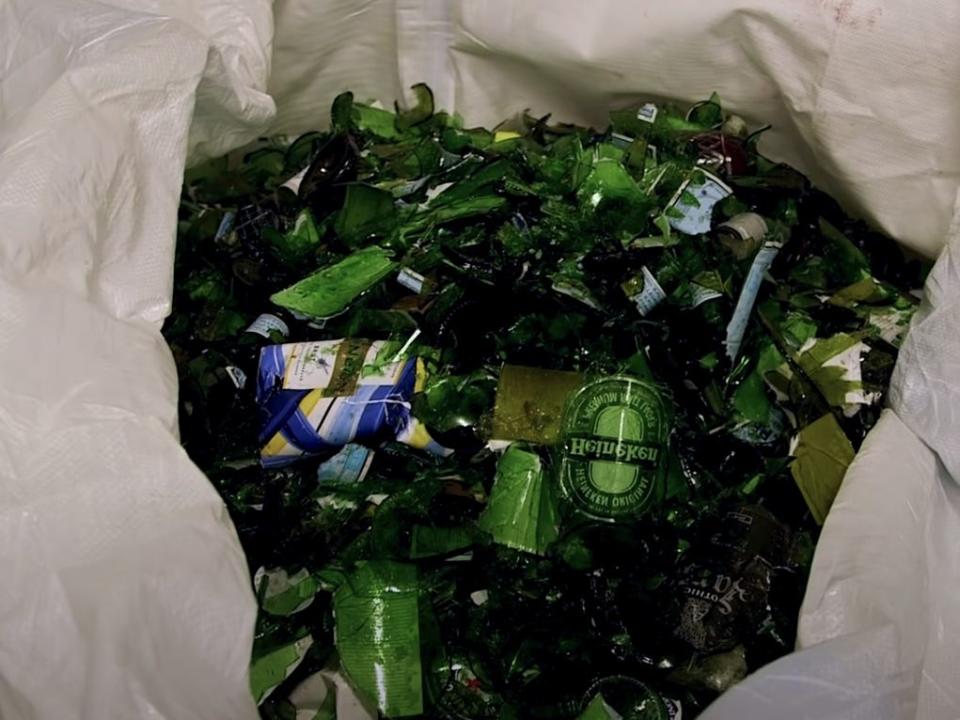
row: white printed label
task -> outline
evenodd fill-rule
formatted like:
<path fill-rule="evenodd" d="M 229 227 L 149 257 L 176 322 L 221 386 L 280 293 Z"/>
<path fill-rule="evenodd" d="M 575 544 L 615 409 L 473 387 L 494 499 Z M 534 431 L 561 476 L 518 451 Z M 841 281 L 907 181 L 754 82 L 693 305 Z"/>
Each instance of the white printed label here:
<path fill-rule="evenodd" d="M 728 357 L 732 360 L 736 360 L 763 278 L 779 252 L 781 245 L 776 243 L 767 243 L 757 254 L 753 260 L 739 297 L 732 317 L 727 327 L 725 343 Z"/>
<path fill-rule="evenodd" d="M 264 313 L 259 316 L 245 331 L 257 334 L 267 339 L 271 339 L 271 332 L 279 332 L 285 339 L 290 333 L 289 328 L 285 322 L 275 315 Z"/>
<path fill-rule="evenodd" d="M 397 282 L 415 294 L 421 294 L 425 280 L 424 276 L 409 268 L 402 268 L 397 277 Z"/>
<path fill-rule="evenodd" d="M 237 389 L 242 389 L 245 387 L 247 380 L 247 376 L 245 372 L 236 366 L 226 366 L 225 369 L 231 380 Z"/>
<path fill-rule="evenodd" d="M 284 389 L 321 389 L 327 387 L 330 383 L 339 347 L 342 340 L 297 343 L 284 347 L 284 356 L 290 348 L 290 355 L 285 358 L 286 369 L 283 385 Z"/>
<path fill-rule="evenodd" d="M 643 279 L 643 289 L 637 294 L 631 297 L 641 315 L 645 316 L 651 312 L 655 307 L 667 297 L 665 293 L 652 273 L 651 273 L 645 265 L 642 269 Z"/>
<path fill-rule="evenodd" d="M 330 340 L 286 344 L 282 346 L 285 368 L 283 383 L 283 389 L 324 389 L 330 385 L 339 350 L 343 340 Z M 386 341 L 376 341 L 371 344 L 364 357 L 362 370 L 356 380 L 356 385 L 389 385 L 396 382 L 405 364 L 403 359 L 385 362 L 382 358 L 378 359 Z"/>
<path fill-rule="evenodd" d="M 652 103 L 646 103 L 637 110 L 637 119 L 651 124 L 655 122 L 659 112 L 658 107 Z"/>
<path fill-rule="evenodd" d="M 690 287 L 692 299 L 691 305 L 695 308 L 709 301 L 722 297 L 722 293 L 715 290 L 696 283 L 691 283 Z"/>
<path fill-rule="evenodd" d="M 691 179 L 683 183 L 668 206 L 668 210 L 679 211 L 667 213 L 670 225 L 675 230 L 690 235 L 704 234 L 710 231 L 712 223 L 712 211 L 716 204 L 732 194 L 732 189 L 721 180 L 710 173 L 701 171 L 704 181 L 700 184 L 694 184 Z"/>
<path fill-rule="evenodd" d="M 634 141 L 633 137 L 618 133 L 613 133 L 611 136 L 611 143 L 618 148 L 624 150 L 628 149 Z"/>
<path fill-rule="evenodd" d="M 307 635 L 289 646 L 293 651 L 294 656 L 289 665 L 284 668 L 284 679 L 290 676 L 302 662 L 314 641 L 311 635 Z M 263 689 L 260 695 L 254 699 L 258 704 L 263 702 L 281 683 Z M 271 664 L 276 662 L 276 655 L 265 656 Z"/>

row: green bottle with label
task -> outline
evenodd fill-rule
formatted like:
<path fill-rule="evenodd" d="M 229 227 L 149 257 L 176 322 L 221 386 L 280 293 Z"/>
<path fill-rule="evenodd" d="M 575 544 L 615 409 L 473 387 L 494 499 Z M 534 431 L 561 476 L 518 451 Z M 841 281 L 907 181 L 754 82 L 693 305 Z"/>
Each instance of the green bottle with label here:
<path fill-rule="evenodd" d="M 631 522 L 645 515 L 661 501 L 665 493 L 665 481 L 668 463 L 668 440 L 671 424 L 668 407 L 658 388 L 653 383 L 622 375 L 599 378 L 585 385 L 570 398 L 566 409 L 559 446 L 560 458 L 557 482 L 563 503 L 564 525 L 582 522 Z"/>

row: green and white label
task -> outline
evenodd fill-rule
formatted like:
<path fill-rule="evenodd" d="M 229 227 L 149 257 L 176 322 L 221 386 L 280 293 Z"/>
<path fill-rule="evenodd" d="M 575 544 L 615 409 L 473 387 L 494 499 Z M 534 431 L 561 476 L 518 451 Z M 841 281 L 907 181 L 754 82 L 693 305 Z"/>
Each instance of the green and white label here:
<path fill-rule="evenodd" d="M 669 429 L 666 409 L 658 392 L 652 385 L 625 377 L 612 377 L 593 382 L 582 389 L 572 398 L 564 424 L 560 481 L 563 493 L 583 512 L 596 518 L 615 519 L 636 517 L 646 511 L 662 486 L 666 463 L 666 442 Z"/>
<path fill-rule="evenodd" d="M 623 288 L 630 299 L 636 306 L 641 316 L 646 316 L 665 299 L 667 295 L 656 279 L 652 272 L 644 265 L 640 275 L 623 284 Z"/>
<path fill-rule="evenodd" d="M 275 332 L 281 335 L 285 338 L 289 336 L 290 332 L 288 325 L 280 318 L 272 314 L 266 313 L 260 315 L 245 331 L 257 334 L 269 340 L 271 339 L 271 333 Z"/>
<path fill-rule="evenodd" d="M 695 308 L 709 301 L 723 297 L 723 294 L 711 288 L 693 282 L 690 284 L 691 298 L 691 307 Z"/>

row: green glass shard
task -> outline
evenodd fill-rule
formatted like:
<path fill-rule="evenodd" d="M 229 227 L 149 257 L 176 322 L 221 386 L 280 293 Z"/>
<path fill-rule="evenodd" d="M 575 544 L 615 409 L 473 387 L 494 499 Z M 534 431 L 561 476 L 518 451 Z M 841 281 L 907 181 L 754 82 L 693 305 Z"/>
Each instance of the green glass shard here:
<path fill-rule="evenodd" d="M 451 222 L 489 214 L 505 208 L 508 204 L 507 198 L 491 195 L 485 196 L 481 195 L 475 198 L 460 200 L 455 202 L 444 204 L 434 208 L 428 207 L 403 226 L 403 230 L 408 233 L 420 232 L 429 228 Z"/>
<path fill-rule="evenodd" d="M 274 616 L 289 616 L 306 608 L 311 604 L 319 588 L 318 583 L 305 568 L 292 575 L 288 575 L 283 569 L 266 570 L 261 568 L 255 576 L 255 585 L 264 611 Z"/>
<path fill-rule="evenodd" d="M 494 411 L 493 436 L 499 440 L 521 440 L 548 445 L 555 443 L 559 436 L 565 404 L 570 396 L 582 386 L 583 378 L 579 373 L 509 365 L 505 365 L 501 370 Z"/>
<path fill-rule="evenodd" d="M 354 96 L 352 92 L 347 91 L 337 96 L 334 100 L 331 107 L 331 124 L 334 131 L 339 132 L 348 131 L 352 126 L 353 118 Z"/>
<path fill-rule="evenodd" d="M 496 386 L 495 378 L 482 374 L 477 374 L 470 376 L 453 376 L 441 377 L 430 381 L 424 393 L 415 398 L 415 415 L 433 429 L 444 432 L 460 428 L 476 426 L 489 411 Z"/>
<path fill-rule="evenodd" d="M 314 154 L 322 144 L 325 138 L 324 134 L 315 131 L 311 131 L 300 136 L 286 149 L 284 161 L 287 171 L 291 172 L 302 170 L 307 167 Z"/>
<path fill-rule="evenodd" d="M 691 123 L 706 127 L 712 127 L 719 126 L 724 120 L 721 100 L 717 93 L 713 93 L 711 97 L 707 100 L 697 104 L 690 110 L 687 116 L 687 120 Z"/>
<path fill-rule="evenodd" d="M 865 277 L 869 276 L 869 264 L 862 251 L 837 228 L 824 218 L 820 218 L 819 227 L 824 239 L 829 242 L 827 259 L 831 274 L 848 283 L 854 283 Z"/>
<path fill-rule="evenodd" d="M 454 527 L 437 527 L 417 524 L 413 527 L 410 550 L 410 559 L 419 559 L 462 551 L 470 547 L 475 542 L 476 536 L 474 529 L 468 526 Z"/>
<path fill-rule="evenodd" d="M 354 245 L 375 236 L 383 236 L 389 233 L 396 223 L 396 211 L 393 197 L 391 193 L 369 185 L 357 183 L 348 185 L 343 206 L 337 215 L 334 226 L 337 235 L 349 245 Z"/>
<path fill-rule="evenodd" d="M 404 112 L 398 109 L 396 123 L 397 129 L 402 132 L 429 119 L 434 114 L 434 100 L 432 90 L 422 82 L 412 86 L 416 102 L 414 106 Z"/>
<path fill-rule="evenodd" d="M 558 518 L 554 500 L 539 457 L 533 453 L 512 444 L 504 453 L 497 465 L 496 478 L 486 509 L 478 521 L 478 527 L 491 535 L 494 542 L 519 550 L 543 556 L 548 546 L 558 537 Z"/>
<path fill-rule="evenodd" d="M 284 173 L 286 167 L 285 162 L 285 151 L 278 148 L 261 148 L 250 153 L 244 158 L 243 173 L 253 185 L 268 187 L 275 187 Z"/>
<path fill-rule="evenodd" d="M 583 712 L 578 716 L 578 720 L 621 720 L 622 716 L 605 701 L 602 694 L 598 693 L 593 698 Z"/>
<path fill-rule="evenodd" d="M 842 482 L 847 469 L 856 454 L 853 447 L 834 416 L 828 414 L 802 429 L 798 435 L 791 453 L 795 459 L 790 466 L 791 473 L 817 523 L 822 525 Z"/>
<path fill-rule="evenodd" d="M 384 109 L 362 104 L 353 104 L 353 120 L 356 127 L 363 132 L 368 132 L 383 140 L 391 140 L 400 136 L 396 126 L 397 116 L 392 112 Z"/>
<path fill-rule="evenodd" d="M 771 404 L 766 394 L 763 378 L 759 372 L 752 372 L 744 380 L 737 389 L 734 395 L 733 404 L 740 416 L 751 422 L 764 423 L 768 422 L 771 410 Z"/>
<path fill-rule="evenodd" d="M 277 686 L 291 674 L 303 661 L 314 641 L 311 635 L 304 634 L 296 639 L 278 647 L 272 649 L 262 655 L 258 656 L 255 651 L 250 670 L 250 679 L 251 691 L 255 700 L 259 704 L 263 702 Z"/>
<path fill-rule="evenodd" d="M 402 717 L 421 714 L 424 709 L 421 657 L 417 566 L 385 561 L 371 561 L 363 564 L 350 574 L 334 595 L 334 609 L 336 621 L 336 644 L 342 667 L 358 691 L 374 702 L 378 710 L 387 717 Z"/>
<path fill-rule="evenodd" d="M 271 296 L 271 301 L 277 305 L 302 315 L 314 318 L 325 318 L 336 315 L 344 310 L 362 293 L 391 273 L 396 265 L 382 248 L 371 246 L 358 251 L 335 264 L 322 269 L 286 289 Z"/>
<path fill-rule="evenodd" d="M 190 299 L 210 303 L 221 303 L 225 301 L 229 294 L 222 276 L 214 272 L 202 272 L 189 277 L 184 283 L 183 288 Z"/>
<path fill-rule="evenodd" d="M 600 158 L 595 161 L 592 169 L 580 185 L 577 194 L 583 206 L 596 210 L 609 211 L 615 207 L 618 230 L 632 234 L 643 228 L 646 222 L 646 215 L 652 205 L 633 178 L 619 161 L 611 158 Z"/>
<path fill-rule="evenodd" d="M 789 341 L 794 348 L 798 349 L 804 346 L 807 342 L 816 337 L 818 329 L 817 324 L 805 313 L 801 311 L 789 311 L 780 326 L 782 332 L 785 339 Z"/>
<path fill-rule="evenodd" d="M 282 260 L 292 266 L 304 261 L 316 250 L 320 242 L 320 234 L 309 210 L 304 209 L 298 214 L 293 226 L 290 230 L 282 234 L 268 227 L 263 234 L 271 243 Z"/>
<path fill-rule="evenodd" d="M 875 303 L 890 300 L 891 292 L 872 277 L 866 277 L 839 290 L 830 297 L 828 302 L 841 307 L 852 307 L 860 303 Z"/>

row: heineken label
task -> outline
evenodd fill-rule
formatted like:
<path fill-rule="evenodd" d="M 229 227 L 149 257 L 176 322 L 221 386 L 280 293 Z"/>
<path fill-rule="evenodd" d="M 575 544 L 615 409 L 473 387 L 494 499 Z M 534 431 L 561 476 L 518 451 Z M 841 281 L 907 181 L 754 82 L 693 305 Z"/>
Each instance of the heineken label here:
<path fill-rule="evenodd" d="M 662 486 L 666 465 L 666 441 L 669 430 L 666 408 L 658 392 L 652 385 L 625 377 L 611 377 L 594 382 L 581 389 L 570 401 L 564 422 L 560 482 L 563 494 L 584 513 L 595 518 L 608 519 L 632 518 L 642 514 L 654 500 Z"/>
<path fill-rule="evenodd" d="M 660 451 L 659 447 L 622 439 L 614 439 L 608 440 L 596 438 L 590 435 L 568 437 L 567 450 L 568 456 L 592 461 L 619 462 L 634 464 L 645 462 L 656 464 Z"/>

